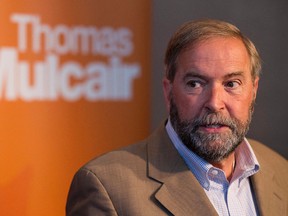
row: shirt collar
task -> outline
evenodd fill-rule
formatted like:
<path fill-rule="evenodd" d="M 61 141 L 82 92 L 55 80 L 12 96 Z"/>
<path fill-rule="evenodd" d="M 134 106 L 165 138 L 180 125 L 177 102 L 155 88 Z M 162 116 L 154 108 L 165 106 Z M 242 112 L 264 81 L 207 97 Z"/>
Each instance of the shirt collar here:
<path fill-rule="evenodd" d="M 209 163 L 187 148 L 182 142 L 173 128 L 169 118 L 166 126 L 166 130 L 172 142 L 179 153 L 184 160 L 186 164 L 203 188 L 209 190 L 210 183 L 208 178 L 208 174 L 209 170 L 214 169 L 219 169 L 214 167 Z M 254 174 L 258 171 L 260 166 L 256 157 L 246 137 L 243 142 L 239 145 L 235 151 L 236 161 L 236 166 L 235 171 L 233 175 L 233 181 L 239 179 L 239 184 L 242 179 L 246 177 L 250 176 Z"/>

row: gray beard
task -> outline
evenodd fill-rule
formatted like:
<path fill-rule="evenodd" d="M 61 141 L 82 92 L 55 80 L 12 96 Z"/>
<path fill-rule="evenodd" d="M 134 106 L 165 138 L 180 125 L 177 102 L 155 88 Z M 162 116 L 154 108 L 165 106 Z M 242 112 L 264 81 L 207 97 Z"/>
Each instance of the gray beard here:
<path fill-rule="evenodd" d="M 253 101 L 251 105 L 249 111 L 249 116 L 246 122 L 243 123 L 237 119 L 232 117 L 224 117 L 221 113 L 211 112 L 210 111 L 201 116 L 195 118 L 191 120 L 181 120 L 179 116 L 178 109 L 171 97 L 170 104 L 170 116 L 171 124 L 185 146 L 192 151 L 205 160 L 211 163 L 214 162 L 219 162 L 228 157 L 237 147 L 243 140 L 245 136 L 248 131 L 252 116 L 253 112 L 254 103 Z M 227 126 L 231 129 L 229 131 L 220 133 L 205 133 L 197 129 L 202 125 L 208 125 L 210 124 L 218 124 Z"/>

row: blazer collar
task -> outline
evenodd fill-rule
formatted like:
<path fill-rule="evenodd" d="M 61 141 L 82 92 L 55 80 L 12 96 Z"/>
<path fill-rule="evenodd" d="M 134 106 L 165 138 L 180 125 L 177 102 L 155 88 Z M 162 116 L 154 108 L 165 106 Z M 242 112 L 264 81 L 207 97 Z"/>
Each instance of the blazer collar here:
<path fill-rule="evenodd" d="M 285 191 L 280 188 L 275 181 L 275 174 L 271 166 L 267 160 L 265 160 L 261 154 L 257 153 L 258 146 L 253 141 L 249 140 L 254 150 L 260 165 L 260 171 L 251 177 L 252 188 L 253 187 L 258 208 L 260 215 L 286 215 L 287 213 L 286 211 L 287 203 Z"/>
<path fill-rule="evenodd" d="M 149 137 L 147 146 L 148 146 L 147 158 L 148 162 L 148 176 L 161 184 L 154 196 L 164 207 L 174 215 L 217 215 L 216 211 L 199 183 L 186 165 L 184 161 L 179 154 L 172 143 L 165 129 L 165 122 Z M 287 204 L 285 191 L 280 188 L 275 181 L 273 168 L 269 163 L 258 151 L 259 145 L 250 140 L 249 140 L 260 164 L 260 171 L 251 177 L 251 181 L 260 215 L 286 215 L 286 210 Z"/>
<path fill-rule="evenodd" d="M 184 161 L 178 153 L 168 136 L 163 123 L 163 124 L 148 140 L 148 176 L 161 183 L 159 190 L 155 194 L 155 198 L 169 211 L 174 215 L 217 215 L 216 211 L 199 183 L 186 165 Z"/>

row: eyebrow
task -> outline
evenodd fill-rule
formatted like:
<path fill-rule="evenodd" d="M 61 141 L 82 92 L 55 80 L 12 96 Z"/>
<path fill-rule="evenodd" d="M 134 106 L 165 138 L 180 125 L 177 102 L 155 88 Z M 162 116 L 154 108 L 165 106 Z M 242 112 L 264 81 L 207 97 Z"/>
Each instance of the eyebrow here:
<path fill-rule="evenodd" d="M 189 71 L 188 74 L 187 72 L 183 78 L 185 81 L 185 79 L 193 77 L 194 78 L 198 78 L 206 80 L 207 78 L 207 77 L 200 74 L 194 71 Z"/>
<path fill-rule="evenodd" d="M 228 79 L 232 77 L 241 76 L 243 76 L 243 72 L 241 71 L 236 71 L 238 72 L 233 72 L 228 74 L 223 77 L 227 79 Z"/>
<path fill-rule="evenodd" d="M 194 71 L 188 71 L 190 72 L 186 73 L 184 77 L 182 78 L 185 79 L 192 77 L 195 78 L 199 78 L 205 80 L 209 79 L 209 77 L 207 76 L 205 76 Z M 231 77 L 242 76 L 243 78 L 243 72 L 241 71 L 235 71 L 237 72 L 232 72 L 228 74 L 227 74 L 222 78 L 226 79 L 233 78 Z"/>

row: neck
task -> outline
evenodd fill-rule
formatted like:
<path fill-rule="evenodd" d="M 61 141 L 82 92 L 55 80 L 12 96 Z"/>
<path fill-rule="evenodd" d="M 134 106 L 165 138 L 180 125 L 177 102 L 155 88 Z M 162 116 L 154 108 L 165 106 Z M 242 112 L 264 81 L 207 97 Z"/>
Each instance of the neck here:
<path fill-rule="evenodd" d="M 210 163 L 214 166 L 224 171 L 225 174 L 228 181 L 230 182 L 231 179 L 234 171 L 235 165 L 235 154 L 234 152 L 231 154 L 225 159 L 219 162 L 214 163 L 216 162 Z"/>

